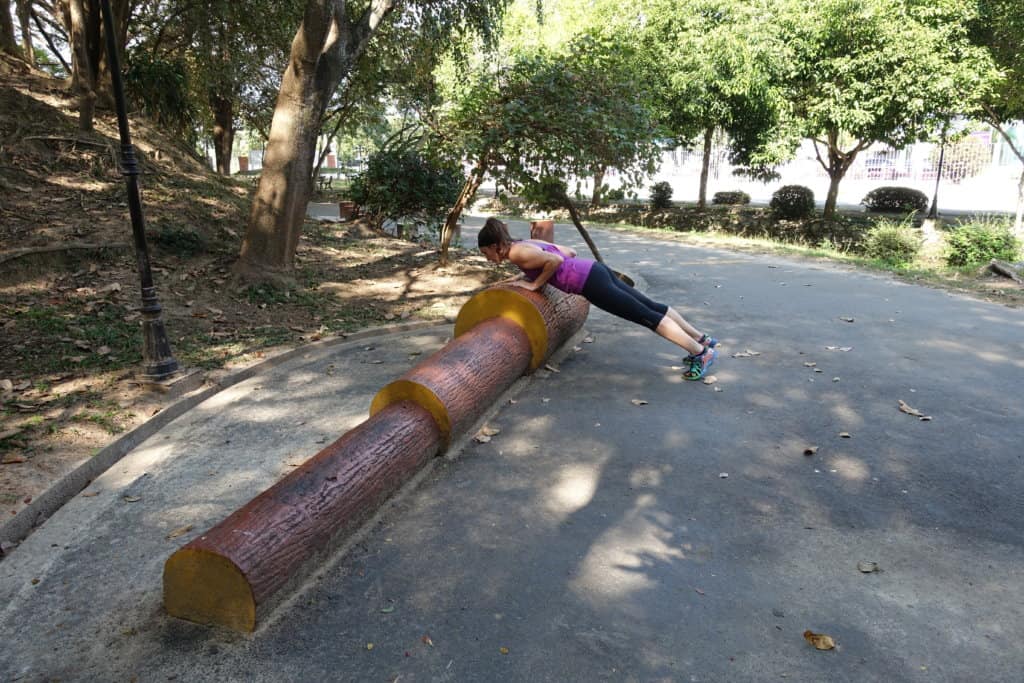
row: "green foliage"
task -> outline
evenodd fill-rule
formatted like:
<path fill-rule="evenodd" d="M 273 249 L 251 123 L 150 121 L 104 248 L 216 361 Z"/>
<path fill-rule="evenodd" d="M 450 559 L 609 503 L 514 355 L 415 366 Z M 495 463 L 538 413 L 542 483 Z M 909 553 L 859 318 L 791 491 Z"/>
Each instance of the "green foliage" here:
<path fill-rule="evenodd" d="M 668 182 L 662 181 L 652 185 L 650 189 L 651 193 L 650 195 L 651 207 L 654 209 L 663 209 L 670 208 L 672 204 L 671 198 L 673 194 L 673 188 Z"/>
<path fill-rule="evenodd" d="M 353 178 L 350 190 L 351 198 L 379 220 L 387 218 L 399 219 L 408 216 L 418 216 L 430 225 L 442 219 L 447 208 L 455 202 L 462 187 L 462 174 L 458 167 L 431 161 L 415 151 L 403 150 L 382 150 L 373 154 L 368 162 L 366 171 Z"/>
<path fill-rule="evenodd" d="M 929 201 L 926 195 L 922 192 L 913 188 L 903 187 L 887 186 L 873 189 L 860 201 L 869 211 L 880 212 L 922 212 L 928 209 Z"/>
<path fill-rule="evenodd" d="M 522 198 L 530 204 L 535 205 L 538 209 L 547 211 L 565 207 L 567 193 L 567 185 L 564 180 L 551 176 L 544 176 L 537 181 L 528 183 L 523 186 L 521 193 Z"/>
<path fill-rule="evenodd" d="M 898 223 L 884 220 L 879 222 L 867 232 L 863 245 L 865 255 L 889 265 L 898 267 L 908 265 L 915 259 L 922 246 L 922 240 L 919 234 L 907 223 Z"/>
<path fill-rule="evenodd" d="M 1015 261 L 1021 254 L 1021 242 L 1012 232 L 1009 225 L 1005 222 L 997 219 L 976 219 L 968 222 L 962 223 L 946 234 L 946 260 L 949 265 L 958 267 L 979 265 L 993 259 Z"/>
<path fill-rule="evenodd" d="M 773 193 L 772 198 L 769 205 L 775 218 L 792 220 L 805 218 L 813 214 L 815 207 L 814 195 L 812 189 L 799 185 L 788 185 L 782 187 Z"/>
<path fill-rule="evenodd" d="M 544 176 L 563 178 L 592 176 L 596 169 L 617 170 L 626 183 L 637 184 L 652 171 L 660 152 L 649 110 L 644 105 L 644 81 L 627 58 L 629 47 L 623 39 L 598 35 L 582 35 L 558 51 L 534 47 L 514 49 L 511 54 L 482 57 L 467 69 L 451 69 L 443 74 L 440 85 L 441 101 L 434 111 L 447 155 L 471 160 L 496 178 L 502 186 L 517 191 Z"/>
<path fill-rule="evenodd" d="M 627 35 L 636 35 L 645 78 L 651 81 L 653 107 L 667 134 L 682 144 L 690 144 L 710 129 L 725 131 L 729 142 L 730 161 L 746 174 L 765 180 L 774 177 L 773 166 L 791 156 L 797 141 L 786 129 L 787 106 L 778 76 L 786 66 L 779 57 L 784 54 L 775 44 L 774 15 L 755 4 L 731 0 L 645 0 L 641 5 L 645 20 L 640 31 L 635 30 L 636 10 L 623 11 L 622 25 L 615 28 Z"/>
<path fill-rule="evenodd" d="M 157 123 L 169 128 L 190 143 L 194 143 L 196 118 L 196 105 L 190 97 L 188 76 L 183 60 L 154 56 L 146 52 L 135 50 L 129 54 L 128 67 L 124 75 L 125 93 L 143 113 Z"/>
<path fill-rule="evenodd" d="M 202 251 L 204 247 L 202 238 L 195 230 L 174 226 L 164 226 L 152 234 L 152 241 L 162 249 L 168 252 L 182 256 L 191 256 Z"/>
<path fill-rule="evenodd" d="M 625 190 L 620 187 L 619 188 L 609 189 L 604 194 L 604 199 L 607 201 L 623 201 L 625 198 Z"/>
<path fill-rule="evenodd" d="M 745 205 L 750 203 L 751 199 L 748 193 L 741 191 L 723 191 L 714 193 L 712 200 L 712 204 L 723 205 Z"/>

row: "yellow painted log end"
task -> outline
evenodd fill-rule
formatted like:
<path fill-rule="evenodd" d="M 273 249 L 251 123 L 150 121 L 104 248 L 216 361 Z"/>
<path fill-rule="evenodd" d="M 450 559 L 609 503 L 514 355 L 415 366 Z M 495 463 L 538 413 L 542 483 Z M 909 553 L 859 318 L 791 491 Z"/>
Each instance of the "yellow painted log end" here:
<path fill-rule="evenodd" d="M 216 624 L 241 632 L 253 632 L 256 625 L 256 606 L 251 587 L 243 574 L 233 562 L 224 556 L 205 550 L 185 546 L 173 554 L 165 563 L 163 579 L 164 585 L 164 607 L 171 616 L 207 625 Z"/>
<path fill-rule="evenodd" d="M 396 403 L 408 400 L 427 410 L 433 418 L 441 434 L 442 449 L 446 448 L 450 441 L 451 431 L 451 422 L 447 407 L 431 389 L 419 383 L 404 379 L 400 379 L 390 383 L 381 389 L 375 396 L 371 403 L 370 412 L 371 417 L 385 408 Z"/>
<path fill-rule="evenodd" d="M 479 323 L 490 318 L 501 317 L 511 320 L 525 331 L 530 342 L 531 356 L 530 371 L 534 370 L 542 364 L 548 350 L 548 331 L 544 320 L 537 307 L 522 294 L 509 289 L 493 288 L 476 293 L 461 309 L 455 322 L 455 337 L 469 331 Z"/>

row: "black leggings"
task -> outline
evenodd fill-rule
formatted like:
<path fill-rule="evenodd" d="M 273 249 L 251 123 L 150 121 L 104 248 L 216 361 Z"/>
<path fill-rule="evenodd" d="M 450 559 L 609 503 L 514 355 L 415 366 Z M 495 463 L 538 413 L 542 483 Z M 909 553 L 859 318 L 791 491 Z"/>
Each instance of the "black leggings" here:
<path fill-rule="evenodd" d="M 644 326 L 652 330 L 656 329 L 668 311 L 668 305 L 655 302 L 621 280 L 603 263 L 595 262 L 588 276 L 581 293 L 586 299 L 599 308 L 614 315 Z"/>

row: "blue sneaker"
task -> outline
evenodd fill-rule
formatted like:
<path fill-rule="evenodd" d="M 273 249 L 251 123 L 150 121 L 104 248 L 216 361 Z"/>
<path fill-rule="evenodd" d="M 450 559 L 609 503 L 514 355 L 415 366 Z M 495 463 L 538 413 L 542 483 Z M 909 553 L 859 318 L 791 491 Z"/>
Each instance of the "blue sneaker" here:
<path fill-rule="evenodd" d="M 703 334 L 698 341 L 702 345 L 707 348 L 714 348 L 720 343 L 717 339 L 707 334 Z"/>
<path fill-rule="evenodd" d="M 702 353 L 696 356 L 688 356 L 685 360 L 690 366 L 683 374 L 684 379 L 694 381 L 702 379 L 706 374 L 717 358 L 717 351 L 711 347 L 707 347 Z"/>

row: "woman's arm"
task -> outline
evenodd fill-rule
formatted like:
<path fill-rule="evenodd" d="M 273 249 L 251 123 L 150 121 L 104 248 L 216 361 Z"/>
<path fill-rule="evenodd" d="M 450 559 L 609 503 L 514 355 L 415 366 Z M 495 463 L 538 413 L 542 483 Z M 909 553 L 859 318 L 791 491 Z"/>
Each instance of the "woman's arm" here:
<path fill-rule="evenodd" d="M 532 282 L 524 280 L 512 283 L 529 290 L 536 291 L 543 287 L 554 274 L 564 260 L 562 256 L 544 251 L 538 247 L 524 243 L 514 243 L 510 249 L 508 259 L 521 269 L 540 269 L 541 271 Z"/>

